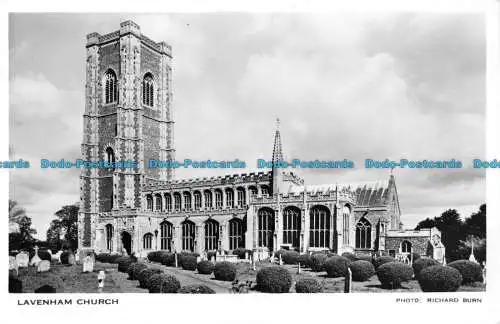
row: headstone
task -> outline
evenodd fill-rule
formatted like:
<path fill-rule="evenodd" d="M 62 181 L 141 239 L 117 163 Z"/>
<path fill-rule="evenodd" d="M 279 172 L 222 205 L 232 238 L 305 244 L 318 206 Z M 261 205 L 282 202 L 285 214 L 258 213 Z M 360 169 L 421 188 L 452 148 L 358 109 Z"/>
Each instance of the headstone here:
<path fill-rule="evenodd" d="M 252 257 L 252 261 L 251 259 L 252 263 L 252 268 L 255 272 L 256 270 L 256 264 L 253 254 Z"/>
<path fill-rule="evenodd" d="M 211 260 L 211 261 L 214 265 L 216 263 L 215 258 L 216 257 L 212 255 Z"/>
<path fill-rule="evenodd" d="M 90 255 L 87 255 L 83 260 L 83 272 L 85 273 L 89 272 L 93 272 L 94 270 L 95 261 L 93 259 Z"/>
<path fill-rule="evenodd" d="M 352 273 L 349 267 L 347 270 L 347 272 L 345 278 L 344 294 L 345 293 L 351 293 L 352 279 Z"/>
<path fill-rule="evenodd" d="M 249 255 L 248 251 L 245 251 L 245 260 L 248 260 L 249 256 Z"/>
<path fill-rule="evenodd" d="M 201 256 L 197 256 L 197 263 L 201 262 L 202 260 Z"/>
<path fill-rule="evenodd" d="M 297 264 L 297 274 L 300 274 L 301 272 L 301 266 L 299 261 Z"/>
<path fill-rule="evenodd" d="M 274 264 L 275 258 L 275 256 L 273 252 L 270 259 L 270 261 L 273 265 Z"/>
<path fill-rule="evenodd" d="M 283 264 L 282 256 L 280 253 L 279 258 L 279 265 L 282 266 Z"/>
<path fill-rule="evenodd" d="M 483 260 L 482 266 L 483 265 L 482 273 L 483 275 L 483 284 L 486 284 L 486 264 Z"/>
<path fill-rule="evenodd" d="M 18 275 L 18 265 L 15 257 L 11 256 L 9 256 L 9 271 L 15 271 L 16 275 Z"/>
<path fill-rule="evenodd" d="M 105 271 L 101 270 L 98 275 L 98 286 L 99 292 L 102 292 L 103 287 L 104 289 L 105 275 Z"/>
<path fill-rule="evenodd" d="M 122 255 L 127 256 L 128 254 L 127 250 L 124 248 L 122 248 L 122 253 L 121 251 Z"/>
<path fill-rule="evenodd" d="M 40 257 L 38 255 L 38 246 L 34 246 L 35 254 L 31 260 L 30 261 L 29 265 L 37 267 L 40 262 L 42 261 Z"/>
<path fill-rule="evenodd" d="M 50 270 L 50 261 L 46 260 L 42 260 L 42 261 L 38 263 L 37 270 L 37 272 L 46 272 Z"/>
<path fill-rule="evenodd" d="M 80 253 L 77 251 L 74 256 L 75 263 L 79 263 L 80 259 Z"/>
<path fill-rule="evenodd" d="M 68 263 L 66 264 L 70 265 L 74 265 L 75 263 L 75 255 L 71 252 L 69 252 L 68 259 Z"/>
<path fill-rule="evenodd" d="M 54 254 L 52 254 L 52 261 L 55 261 L 60 262 L 60 256 L 62 253 L 61 249 L 60 251 L 59 251 Z"/>
<path fill-rule="evenodd" d="M 19 268 L 28 267 L 29 263 L 29 254 L 25 252 L 20 252 L 20 253 L 16 255 L 16 261 Z"/>

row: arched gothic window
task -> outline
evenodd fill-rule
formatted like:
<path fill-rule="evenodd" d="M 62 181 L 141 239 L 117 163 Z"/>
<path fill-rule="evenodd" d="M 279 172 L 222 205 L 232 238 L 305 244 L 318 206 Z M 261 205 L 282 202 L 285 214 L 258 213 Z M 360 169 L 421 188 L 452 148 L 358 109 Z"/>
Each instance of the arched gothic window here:
<path fill-rule="evenodd" d="M 108 104 L 116 102 L 118 98 L 118 94 L 117 79 L 116 75 L 112 70 L 108 70 L 105 75 L 104 80 L 104 84 L 105 104 Z"/>
<path fill-rule="evenodd" d="M 411 253 L 412 251 L 412 246 L 411 242 L 404 240 L 401 244 L 401 252 L 404 253 Z"/>
<path fill-rule="evenodd" d="M 161 211 L 162 209 L 162 198 L 160 194 L 156 194 L 155 197 L 155 210 L 157 211 Z"/>
<path fill-rule="evenodd" d="M 228 188 L 227 190 L 226 188 L 226 206 L 232 208 L 234 207 L 234 191 L 232 189 Z"/>
<path fill-rule="evenodd" d="M 147 195 L 146 198 L 147 206 L 147 210 L 149 211 L 153 211 L 153 199 L 151 195 Z"/>
<path fill-rule="evenodd" d="M 152 245 L 153 235 L 150 233 L 146 233 L 143 238 L 143 248 L 146 250 L 148 250 L 152 249 Z"/>
<path fill-rule="evenodd" d="M 300 248 L 300 240 L 301 222 L 300 209 L 293 207 L 286 207 L 283 212 L 283 244 L 290 244 L 294 248 Z"/>
<path fill-rule="evenodd" d="M 147 74 L 146 74 L 143 80 L 143 104 L 147 106 L 152 107 L 154 106 L 154 84 L 152 75 L 149 73 Z"/>
<path fill-rule="evenodd" d="M 330 228 L 331 222 L 330 217 L 330 213 L 328 208 L 324 206 L 314 206 L 310 211 L 310 247 L 323 248 L 329 248 L 330 242 Z"/>
<path fill-rule="evenodd" d="M 187 220 L 182 223 L 182 237 L 181 235 L 182 243 L 182 250 L 185 251 L 189 251 L 193 252 L 194 251 L 195 229 L 195 225 L 192 221 Z"/>
<path fill-rule="evenodd" d="M 202 206 L 201 201 L 201 193 L 199 191 L 195 191 L 193 194 L 194 198 L 194 206 L 195 210 L 200 210 Z"/>
<path fill-rule="evenodd" d="M 180 193 L 176 193 L 178 192 L 174 193 L 174 207 L 175 211 L 180 211 L 181 209 L 181 197 Z"/>
<path fill-rule="evenodd" d="M 263 207 L 258 212 L 258 247 L 267 247 L 270 251 L 274 251 L 274 241 L 275 221 L 274 212 L 272 209 Z"/>
<path fill-rule="evenodd" d="M 210 219 L 205 222 L 205 250 L 209 251 L 212 250 L 217 250 L 218 248 L 219 236 L 219 223 L 214 220 Z"/>
<path fill-rule="evenodd" d="M 172 241 L 173 225 L 167 221 L 163 221 L 160 225 L 160 246 L 161 250 L 166 250 L 171 251 L 172 247 Z"/>
<path fill-rule="evenodd" d="M 350 216 L 351 212 L 349 206 L 345 205 L 342 209 L 343 229 L 343 241 L 344 245 L 349 245 L 350 241 L 349 239 L 350 237 Z"/>
<path fill-rule="evenodd" d="M 204 191 L 205 201 L 205 208 L 212 208 L 212 195 L 211 191 L 207 190 Z"/>
<path fill-rule="evenodd" d="M 113 149 L 111 147 L 107 147 L 106 150 L 106 158 L 108 163 L 113 163 L 115 162 L 115 155 Z M 115 169 L 114 163 L 113 165 L 113 166 L 109 167 L 114 171 Z"/>
<path fill-rule="evenodd" d="M 363 216 L 358 222 L 356 226 L 356 240 L 355 244 L 356 248 L 361 249 L 370 249 L 371 247 L 371 225 L 369 221 L 365 218 Z"/>
<path fill-rule="evenodd" d="M 237 203 L 238 207 L 244 207 L 246 204 L 246 196 L 245 189 L 243 188 L 238 188 L 237 191 Z"/>
<path fill-rule="evenodd" d="M 172 210 L 172 198 L 171 194 L 167 193 L 165 195 L 165 200 L 166 210 L 167 212 L 171 212 Z"/>
<path fill-rule="evenodd" d="M 245 238 L 244 234 L 245 230 L 245 223 L 241 220 L 237 218 L 234 218 L 229 221 L 229 249 L 232 250 L 245 246 Z"/>

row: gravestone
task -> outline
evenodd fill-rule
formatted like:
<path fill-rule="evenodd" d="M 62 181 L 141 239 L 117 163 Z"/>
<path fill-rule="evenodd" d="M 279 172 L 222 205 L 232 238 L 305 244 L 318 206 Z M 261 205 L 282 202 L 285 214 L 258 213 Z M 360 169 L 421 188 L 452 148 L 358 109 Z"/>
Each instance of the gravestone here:
<path fill-rule="evenodd" d="M 252 268 L 255 272 L 256 270 L 256 265 L 254 257 L 252 255 L 251 263 L 252 261 Z"/>
<path fill-rule="evenodd" d="M 52 261 L 56 261 L 60 263 L 60 256 L 62 253 L 61 249 L 60 251 L 56 252 L 58 253 L 52 254 Z"/>
<path fill-rule="evenodd" d="M 29 254 L 25 252 L 20 252 L 20 253 L 16 255 L 16 261 L 19 268 L 28 267 L 29 263 Z"/>
<path fill-rule="evenodd" d="M 245 260 L 248 260 L 249 256 L 249 255 L 248 251 L 245 251 Z"/>
<path fill-rule="evenodd" d="M 98 275 L 98 287 L 100 292 L 102 292 L 103 287 L 104 289 L 105 275 L 105 271 L 101 270 Z"/>
<path fill-rule="evenodd" d="M 279 265 L 282 266 L 283 264 L 282 256 L 280 253 L 279 258 Z"/>
<path fill-rule="evenodd" d="M 72 252 L 69 252 L 68 259 L 68 265 L 74 265 L 76 263 L 75 256 Z"/>
<path fill-rule="evenodd" d="M 301 266 L 299 261 L 297 264 L 297 274 L 300 274 L 301 272 Z"/>
<path fill-rule="evenodd" d="M 79 263 L 80 259 L 80 255 L 79 251 L 76 251 L 75 255 L 74 253 L 74 257 L 75 263 Z"/>
<path fill-rule="evenodd" d="M 9 271 L 15 271 L 16 275 L 18 275 L 18 265 L 15 257 L 11 256 L 9 256 Z"/>
<path fill-rule="evenodd" d="M 38 255 L 38 246 L 34 246 L 35 254 L 31 260 L 29 264 L 31 266 L 38 266 L 38 264 L 42 261 L 40 257 Z"/>
<path fill-rule="evenodd" d="M 211 261 L 214 265 L 216 261 L 215 260 L 215 256 L 212 255 L 211 260 Z"/>
<path fill-rule="evenodd" d="M 486 264 L 483 260 L 482 266 L 483 265 L 482 273 L 483 277 L 483 284 L 486 284 Z"/>
<path fill-rule="evenodd" d="M 95 262 L 91 256 L 87 255 L 83 260 L 83 272 L 85 273 L 89 272 L 93 272 L 94 270 L 94 268 Z"/>
<path fill-rule="evenodd" d="M 46 260 L 42 260 L 42 261 L 38 263 L 37 268 L 37 272 L 46 272 L 50 270 L 50 261 Z"/>
<path fill-rule="evenodd" d="M 270 261 L 273 265 L 275 261 L 275 256 L 273 252 L 270 259 Z"/>
<path fill-rule="evenodd" d="M 352 273 L 350 268 L 346 269 L 348 270 L 345 276 L 345 280 L 344 293 L 351 293 L 352 279 Z"/>
<path fill-rule="evenodd" d="M 201 256 L 197 256 L 196 260 L 198 260 L 196 262 L 198 263 L 202 261 L 202 260 Z"/>
<path fill-rule="evenodd" d="M 176 252 L 175 252 L 174 256 L 175 262 L 175 266 L 177 269 L 178 265 L 178 256 Z"/>

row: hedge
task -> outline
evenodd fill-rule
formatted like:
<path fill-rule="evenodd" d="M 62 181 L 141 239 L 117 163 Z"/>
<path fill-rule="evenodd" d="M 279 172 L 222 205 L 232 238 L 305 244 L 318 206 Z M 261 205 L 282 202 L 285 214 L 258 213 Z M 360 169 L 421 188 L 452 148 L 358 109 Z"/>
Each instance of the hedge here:
<path fill-rule="evenodd" d="M 452 292 L 458 290 L 463 279 L 459 271 L 459 270 L 449 266 L 435 265 L 423 269 L 420 273 L 419 280 L 419 284 L 423 292 Z"/>
<path fill-rule="evenodd" d="M 279 266 L 271 266 L 261 269 L 257 274 L 256 280 L 257 284 L 257 288 L 259 291 L 271 293 L 288 293 L 291 287 L 292 283 L 292 277 L 288 271 L 288 270 L 283 267 Z"/>
<path fill-rule="evenodd" d="M 421 258 L 415 261 L 414 261 L 412 265 L 415 277 L 418 280 L 421 271 L 426 268 L 432 266 L 441 264 L 439 262 L 434 259 L 430 258 Z"/>
<path fill-rule="evenodd" d="M 396 259 L 390 256 L 380 256 L 382 257 L 374 258 L 372 262 L 376 270 L 377 269 L 382 265 L 387 263 L 396 262 Z"/>
<path fill-rule="evenodd" d="M 197 266 L 198 273 L 203 274 L 211 274 L 214 270 L 214 265 L 212 262 L 208 261 L 202 261 L 198 263 Z"/>
<path fill-rule="evenodd" d="M 171 267 L 175 267 L 175 254 L 173 253 L 165 252 L 159 255 L 161 256 L 159 257 L 160 261 L 159 262 L 163 265 Z"/>
<path fill-rule="evenodd" d="M 323 288 L 319 281 L 313 278 L 303 278 L 305 279 L 300 279 L 296 282 L 295 289 L 297 293 L 321 293 L 323 290 Z"/>
<path fill-rule="evenodd" d="M 301 266 L 305 267 L 309 267 L 310 269 L 312 262 L 312 260 L 310 255 L 306 253 L 307 254 L 301 254 L 298 259 L 298 262 L 300 262 Z"/>
<path fill-rule="evenodd" d="M 325 253 L 316 253 L 311 256 L 311 270 L 317 272 L 324 271 L 324 265 L 328 258 Z"/>
<path fill-rule="evenodd" d="M 197 257 L 189 255 L 185 255 L 181 257 L 181 267 L 185 270 L 189 270 L 193 271 L 196 270 L 197 266 Z"/>
<path fill-rule="evenodd" d="M 375 275 L 375 268 L 372 263 L 364 260 L 360 260 L 353 262 L 348 266 L 351 270 L 352 274 L 352 280 L 361 282 L 365 281 L 369 279 L 373 276 Z"/>
<path fill-rule="evenodd" d="M 131 264 L 127 271 L 129 275 L 128 279 L 131 280 L 138 280 L 138 273 L 143 270 L 148 268 L 146 264 L 138 262 Z"/>
<path fill-rule="evenodd" d="M 327 273 L 328 277 L 334 278 L 339 277 L 343 277 L 346 275 L 348 267 L 349 262 L 346 258 L 339 256 L 332 256 L 334 257 L 329 257 L 324 264 L 324 269 Z"/>
<path fill-rule="evenodd" d="M 482 267 L 477 263 L 467 260 L 458 260 L 448 264 L 448 266 L 457 269 L 460 273 L 462 277 L 462 284 L 467 284 L 477 282 L 482 282 L 483 278 Z"/>
<path fill-rule="evenodd" d="M 341 256 L 351 261 L 352 262 L 354 262 L 358 260 L 357 256 L 355 254 L 348 252 L 343 252 Z"/>
<path fill-rule="evenodd" d="M 380 282 L 381 282 L 383 288 L 393 289 L 400 287 L 402 282 L 406 282 L 411 280 L 413 276 L 413 271 L 412 267 L 406 264 L 399 262 L 391 262 L 380 265 L 376 270 L 376 273 Z"/>
<path fill-rule="evenodd" d="M 13 276 L 10 276 L 9 274 L 9 283 L 8 285 L 9 293 L 22 293 L 22 281 L 19 279 Z"/>
<path fill-rule="evenodd" d="M 210 288 L 204 285 L 187 285 L 178 290 L 177 293 L 188 294 L 215 294 L 216 292 Z"/>
<path fill-rule="evenodd" d="M 61 253 L 60 258 L 62 264 L 70 264 L 70 260 L 72 257 L 72 261 L 73 260 L 71 264 L 74 264 L 75 260 L 74 254 L 72 252 L 68 251 L 65 251 Z"/>
<path fill-rule="evenodd" d="M 148 283 L 148 287 L 149 293 L 176 293 L 180 289 L 181 285 L 177 278 L 174 276 L 161 273 L 162 274 L 153 274 L 149 279 Z"/>
<path fill-rule="evenodd" d="M 128 270 L 130 266 L 134 263 L 135 263 L 131 258 L 127 257 L 127 258 L 120 259 L 119 263 L 118 264 L 118 270 L 119 272 L 128 273 Z"/>
<path fill-rule="evenodd" d="M 282 259 L 285 265 L 286 264 L 297 264 L 298 261 L 300 256 L 299 252 L 293 251 L 284 251 L 286 252 L 282 253 Z"/>
<path fill-rule="evenodd" d="M 149 288 L 149 280 L 153 275 L 162 273 L 162 270 L 161 270 L 157 268 L 147 268 L 138 272 L 137 276 L 136 277 L 139 281 L 141 289 L 142 288 Z"/>
<path fill-rule="evenodd" d="M 237 273 L 237 271 L 236 267 L 233 263 L 227 262 L 219 262 L 215 264 L 214 271 L 213 270 L 214 274 L 216 280 L 227 281 L 234 281 L 236 277 Z"/>
<path fill-rule="evenodd" d="M 245 254 L 248 253 L 249 258 L 252 254 L 252 250 L 250 250 L 243 248 L 237 248 L 232 251 L 232 254 L 237 255 L 239 259 L 245 259 Z"/>

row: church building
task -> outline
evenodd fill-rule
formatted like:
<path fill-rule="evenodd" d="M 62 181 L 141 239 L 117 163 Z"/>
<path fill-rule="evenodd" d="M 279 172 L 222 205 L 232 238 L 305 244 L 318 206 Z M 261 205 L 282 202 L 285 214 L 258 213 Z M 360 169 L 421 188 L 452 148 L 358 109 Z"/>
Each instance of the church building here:
<path fill-rule="evenodd" d="M 305 252 L 328 249 L 339 254 L 346 252 L 369 253 L 376 252 L 398 255 L 416 252 L 422 255 L 437 256 L 435 250 L 442 250 L 440 234 L 436 229 L 416 231 L 402 230 L 401 213 L 394 174 L 385 181 L 316 185 L 308 185 L 296 174 L 277 168 L 264 172 L 175 180 L 173 169 L 163 168 L 149 168 L 149 160 L 175 160 L 173 111 L 172 104 L 172 48 L 164 42 L 157 43 L 144 35 L 137 24 L 131 21 L 120 23 L 120 29 L 105 35 L 94 33 L 87 35 L 86 95 L 83 138 L 81 148 L 83 161 L 137 161 L 136 168 L 82 168 L 80 179 L 79 251 L 93 250 L 97 252 L 121 253 L 125 251 L 141 257 L 154 250 L 203 252 L 223 249 L 229 252 L 240 247 L 252 250 L 274 251 L 285 248 Z M 281 134 L 278 126 L 274 137 L 273 162 L 283 160 Z"/>

